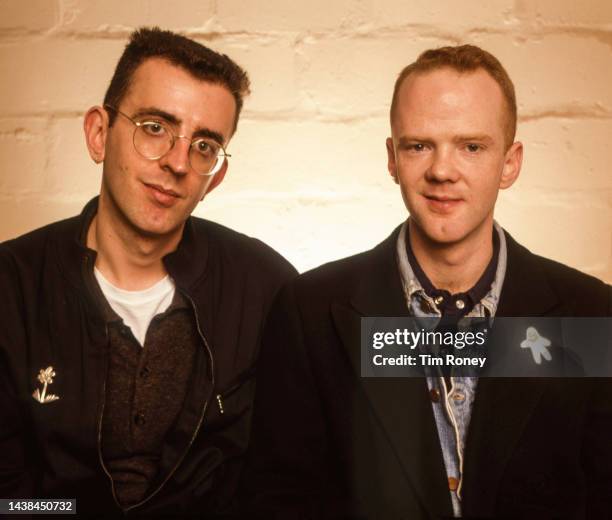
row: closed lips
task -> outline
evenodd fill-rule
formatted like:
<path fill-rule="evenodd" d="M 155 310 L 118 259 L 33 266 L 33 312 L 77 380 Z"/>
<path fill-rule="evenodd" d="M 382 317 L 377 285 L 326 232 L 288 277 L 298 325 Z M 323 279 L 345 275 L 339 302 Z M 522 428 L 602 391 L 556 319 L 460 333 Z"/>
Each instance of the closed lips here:
<path fill-rule="evenodd" d="M 456 202 L 462 200 L 461 198 L 453 197 L 442 195 L 433 195 L 425 194 L 424 196 L 428 199 L 440 202 Z"/>
<path fill-rule="evenodd" d="M 174 191 L 170 189 L 166 189 L 161 186 L 158 185 L 145 183 L 145 185 L 162 193 L 166 195 L 172 196 L 175 197 L 180 198 L 180 195 Z"/>

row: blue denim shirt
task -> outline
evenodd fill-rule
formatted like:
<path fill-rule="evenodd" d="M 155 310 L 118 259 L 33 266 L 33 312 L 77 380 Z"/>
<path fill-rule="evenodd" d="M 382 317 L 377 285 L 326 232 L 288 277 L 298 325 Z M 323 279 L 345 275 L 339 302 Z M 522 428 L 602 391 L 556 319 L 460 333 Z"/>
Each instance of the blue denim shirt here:
<path fill-rule="evenodd" d="M 477 378 L 459 377 L 451 377 L 451 389 L 447 388 L 446 382 L 442 376 L 429 376 L 427 380 L 428 390 L 441 397 L 436 402 L 432 400 L 433 413 L 437 428 L 448 480 L 454 516 L 461 517 L 461 492 L 463 473 L 463 453 L 478 381 Z M 397 243 L 397 260 L 407 305 L 411 315 L 418 317 L 440 317 L 441 313 L 434 300 L 427 295 L 415 275 L 408 258 L 406 244 L 408 221 L 406 221 L 400 231 Z M 500 226 L 495 222 L 494 227 L 499 237 L 499 255 L 495 278 L 488 293 L 474 307 L 465 317 L 493 317 L 496 311 L 507 265 L 507 251 L 504 233 Z"/>

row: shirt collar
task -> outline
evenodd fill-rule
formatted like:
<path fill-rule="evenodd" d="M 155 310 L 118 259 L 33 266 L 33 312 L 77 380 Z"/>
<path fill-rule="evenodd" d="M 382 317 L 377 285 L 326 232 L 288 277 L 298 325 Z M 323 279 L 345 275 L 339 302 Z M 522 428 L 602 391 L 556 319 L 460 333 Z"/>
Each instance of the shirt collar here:
<path fill-rule="evenodd" d="M 402 226 L 398 236 L 396 252 L 398 266 L 407 304 L 412 314 L 419 316 L 441 316 L 440 311 L 434 300 L 437 291 L 420 267 L 409 246 L 408 233 L 408 219 Z M 494 250 L 494 256 L 484 273 L 474 287 L 467 292 L 468 296 L 474 299 L 473 309 L 466 316 L 474 316 L 495 315 L 505 275 L 507 262 L 507 250 L 504 232 L 498 223 L 494 221 L 494 229 L 497 238 Z M 495 273 L 491 282 L 492 272 Z M 494 258 L 497 251 L 497 259 Z"/>

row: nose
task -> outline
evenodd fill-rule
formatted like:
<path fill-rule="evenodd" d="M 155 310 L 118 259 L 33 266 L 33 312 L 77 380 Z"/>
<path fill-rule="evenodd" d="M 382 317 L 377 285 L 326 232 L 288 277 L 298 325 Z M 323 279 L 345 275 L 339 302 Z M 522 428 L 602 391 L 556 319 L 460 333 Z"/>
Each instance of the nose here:
<path fill-rule="evenodd" d="M 191 141 L 185 137 L 180 136 L 175 138 L 172 148 L 163 156 L 159 160 L 163 169 L 172 173 L 175 175 L 185 175 L 189 172 L 190 166 L 190 162 L 189 157 L 191 145 Z"/>
<path fill-rule="evenodd" d="M 435 182 L 454 182 L 458 180 L 459 174 L 453 159 L 453 151 L 444 147 L 440 147 L 435 149 L 432 155 L 432 161 L 428 169 L 426 176 L 428 181 Z"/>

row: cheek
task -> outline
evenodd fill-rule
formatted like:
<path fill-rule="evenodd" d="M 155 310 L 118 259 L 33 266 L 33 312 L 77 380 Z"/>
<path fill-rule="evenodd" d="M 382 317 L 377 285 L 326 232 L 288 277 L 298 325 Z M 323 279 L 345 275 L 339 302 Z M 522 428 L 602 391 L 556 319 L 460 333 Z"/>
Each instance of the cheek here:
<path fill-rule="evenodd" d="M 206 178 L 202 180 L 198 177 L 194 177 L 190 183 L 188 191 L 189 193 L 188 201 L 188 205 L 192 211 L 197 205 L 206 193 L 206 189 L 211 181 Z"/>
<path fill-rule="evenodd" d="M 413 167 L 416 165 L 412 165 L 409 167 L 405 167 L 400 170 L 398 176 L 400 186 L 405 198 L 409 197 L 414 198 L 419 190 L 418 188 L 420 184 L 424 179 L 424 175 L 419 174 L 420 169 Z"/>

